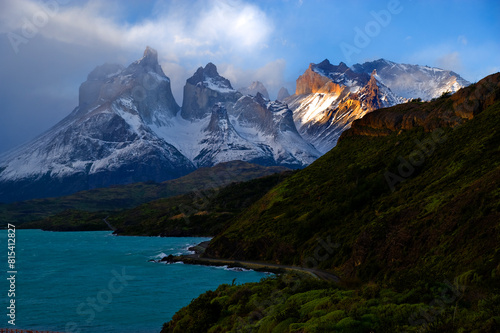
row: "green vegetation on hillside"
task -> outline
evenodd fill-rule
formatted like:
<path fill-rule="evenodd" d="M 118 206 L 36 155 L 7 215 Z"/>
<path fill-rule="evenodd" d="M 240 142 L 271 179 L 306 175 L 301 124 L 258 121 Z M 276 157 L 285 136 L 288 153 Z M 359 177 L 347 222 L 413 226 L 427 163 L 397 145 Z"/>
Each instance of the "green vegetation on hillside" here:
<path fill-rule="evenodd" d="M 458 277 L 465 272 L 473 271 L 477 282 L 488 287 L 499 286 L 500 276 L 500 125 L 500 102 L 496 101 L 461 127 L 437 129 L 430 134 L 419 127 L 378 137 L 354 136 L 343 139 L 338 146 L 310 166 L 284 181 L 232 222 L 231 226 L 212 241 L 206 253 L 211 256 L 238 259 L 264 260 L 297 265 L 318 263 L 319 268 L 336 271 L 342 278 L 363 281 L 375 280 L 387 282 L 402 289 L 416 281 Z M 328 239 L 341 245 L 336 250 L 321 256 L 320 260 L 307 260 L 315 257 L 320 241 Z M 448 103 L 446 96 L 433 103 Z M 386 175 L 397 175 L 397 181 Z M 429 109 L 432 103 L 425 103 Z"/>
<path fill-rule="evenodd" d="M 189 305 L 178 312 L 169 323 L 165 324 L 161 333 L 234 332 L 278 333 L 285 332 L 308 333 L 341 332 L 345 333 L 364 332 L 497 332 L 500 328 L 500 295 L 490 295 L 478 301 L 465 298 L 463 287 L 446 281 L 426 285 L 422 284 L 413 286 L 404 292 L 396 292 L 373 283 L 368 284 L 360 288 L 353 290 L 329 283 L 292 275 L 266 278 L 259 283 L 250 283 L 236 286 L 222 285 L 214 291 L 209 291 L 192 301 Z"/>
<path fill-rule="evenodd" d="M 227 185 L 233 182 L 241 182 L 287 170 L 283 167 L 266 167 L 239 161 L 222 163 L 211 168 L 201 168 L 186 176 L 161 183 L 148 182 L 125 185 L 120 185 L 80 192 L 65 197 L 38 199 L 8 204 L 0 204 L 0 226 L 8 223 L 17 224 L 39 220 L 70 210 L 89 212 L 106 211 L 114 212 L 133 207 L 157 199 L 179 195 L 194 191 L 217 188 Z"/>
<path fill-rule="evenodd" d="M 18 228 L 27 229 L 39 229 L 53 231 L 75 231 L 108 230 L 113 229 L 117 235 L 149 236 L 212 236 L 220 233 L 228 221 L 262 197 L 273 187 L 291 175 L 293 171 L 284 172 L 243 182 L 236 182 L 220 188 L 210 188 L 181 195 L 152 201 L 131 209 L 127 209 L 117 212 L 102 211 L 92 212 L 77 210 L 67 210 L 40 220 L 21 224 Z"/>
<path fill-rule="evenodd" d="M 111 215 L 108 219 L 111 225 L 117 229 L 116 233 L 121 235 L 170 236 L 212 236 L 218 234 L 229 220 L 258 200 L 273 187 L 291 175 L 293 172 L 285 172 L 244 182 L 236 183 L 220 188 L 215 188 L 193 192 L 180 196 L 162 199 L 141 205 L 135 208 Z"/>
<path fill-rule="evenodd" d="M 106 212 L 89 212 L 74 210 L 68 210 L 38 221 L 29 222 L 22 224 L 22 229 L 41 229 L 47 231 L 94 231 L 111 230 L 103 220 L 110 214 Z"/>
<path fill-rule="evenodd" d="M 430 103 L 414 102 L 373 112 L 356 123 L 335 148 L 307 168 L 298 172 L 275 187 L 262 198 L 229 223 L 229 227 L 213 239 L 205 252 L 206 256 L 245 260 L 257 260 L 316 267 L 334 272 L 341 277 L 341 285 L 322 285 L 301 281 L 296 289 L 286 276 L 241 286 L 224 286 L 204 294 L 182 309 L 164 327 L 163 332 L 426 332 L 500 332 L 500 74 L 495 74 L 451 96 L 445 95 Z"/>

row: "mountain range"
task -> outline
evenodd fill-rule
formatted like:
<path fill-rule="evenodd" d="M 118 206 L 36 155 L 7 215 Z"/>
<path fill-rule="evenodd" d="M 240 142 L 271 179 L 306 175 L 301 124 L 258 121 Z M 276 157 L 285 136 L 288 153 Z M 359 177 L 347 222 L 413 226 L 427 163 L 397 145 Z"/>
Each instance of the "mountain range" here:
<path fill-rule="evenodd" d="M 125 67 L 114 64 L 103 64 L 91 72 L 79 89 L 79 104 L 66 118 L 32 141 L 5 154 L 0 157 L 0 201 L 9 202 L 42 197 L 66 195 L 82 190 L 141 181 L 164 181 L 185 175 L 200 167 L 212 166 L 222 162 L 238 160 L 269 166 L 276 165 L 292 168 L 302 168 L 310 164 L 334 146 L 339 136 L 355 120 L 376 109 L 405 102 L 409 97 L 427 99 L 436 97 L 445 91 L 452 91 L 469 84 L 456 73 L 422 66 L 398 64 L 383 60 L 348 67 L 342 63 L 335 67 L 327 60 L 310 66 L 298 80 L 295 94 L 291 96 L 283 88 L 277 101 L 270 101 L 268 92 L 261 82 L 255 82 L 248 88 L 234 89 L 229 81 L 218 73 L 216 66 L 211 63 L 199 68 L 185 83 L 182 107 L 177 104 L 171 92 L 170 81 L 159 64 L 157 52 L 148 46 L 142 58 Z"/>
<path fill-rule="evenodd" d="M 295 123 L 299 132 L 307 142 L 311 143 L 323 154 L 333 148 L 342 132 L 349 128 L 353 121 L 376 109 L 387 107 L 406 102 L 411 99 L 431 100 L 440 96 L 446 92 L 453 93 L 470 84 L 454 72 L 425 66 L 400 64 L 382 59 L 349 67 L 343 62 L 335 66 L 326 59 L 318 64 L 311 64 L 304 74 L 297 79 L 295 94 L 283 100 L 293 110 Z"/>

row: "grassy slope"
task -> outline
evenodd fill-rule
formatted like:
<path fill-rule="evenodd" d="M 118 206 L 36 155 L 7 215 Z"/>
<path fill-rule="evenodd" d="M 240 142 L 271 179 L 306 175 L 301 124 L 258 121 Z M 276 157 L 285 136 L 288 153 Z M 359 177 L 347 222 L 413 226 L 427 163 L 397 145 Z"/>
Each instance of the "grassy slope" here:
<path fill-rule="evenodd" d="M 401 293 L 372 283 L 353 290 L 329 283 L 293 275 L 285 275 L 273 278 L 268 278 L 258 283 L 250 283 L 242 285 L 222 285 L 214 291 L 206 292 L 175 314 L 170 322 L 165 324 L 161 333 L 241 332 L 278 333 L 284 332 L 309 333 L 337 332 L 339 333 L 400 332 L 497 332 L 500 328 L 500 295 L 491 295 L 476 303 L 471 311 L 472 302 L 464 298 L 465 290 L 446 282 L 414 285 Z"/>
<path fill-rule="evenodd" d="M 302 278 L 296 282 L 285 276 L 255 284 L 236 286 L 224 285 L 197 298 L 187 307 L 180 310 L 161 332 L 224 332 L 228 331 L 261 332 L 385 332 L 403 331 L 414 332 L 496 332 L 500 330 L 500 156 L 500 92 L 497 75 L 496 89 L 488 90 L 486 109 L 476 108 L 478 102 L 473 96 L 475 85 L 462 92 L 459 99 L 443 98 L 431 103 L 414 103 L 380 111 L 384 117 L 364 122 L 356 135 L 346 135 L 337 147 L 308 167 L 282 182 L 232 222 L 231 226 L 213 240 L 207 251 L 209 255 L 229 258 L 265 260 L 284 263 L 317 265 L 341 274 L 343 287 L 328 285 L 315 285 Z M 391 191 L 385 176 L 387 171 L 398 174 L 401 158 L 420 164 L 405 176 L 406 180 L 395 185 L 395 192 Z M 417 163 L 417 151 L 423 151 L 416 140 L 423 142 L 433 136 L 422 128 L 442 129 L 439 142 Z M 462 124 L 452 114 L 466 103 L 474 107 L 474 118 Z M 394 122 L 399 112 L 408 118 L 399 123 Z M 416 110 L 415 119 L 407 114 Z"/>
<path fill-rule="evenodd" d="M 435 144 L 435 149 L 405 182 L 397 184 L 392 193 L 383 174 L 388 170 L 397 175 L 401 157 L 408 160 L 418 148 L 415 140 L 428 140 L 432 135 L 419 128 L 379 137 L 352 137 L 344 139 L 337 147 L 309 167 L 279 185 L 249 209 L 222 234 L 215 238 L 208 250 L 210 255 L 242 259 L 256 259 L 298 264 L 309 262 L 318 246 L 318 238 L 340 243 L 340 247 L 319 263 L 321 268 L 336 270 L 346 278 L 389 280 L 393 283 L 408 283 L 411 279 L 434 278 L 441 276 L 456 276 L 473 269 L 487 280 L 491 275 L 500 276 L 500 223 L 500 150 L 500 102 L 496 103 L 470 121 L 455 129 L 443 128 L 443 143 Z"/>
<path fill-rule="evenodd" d="M 220 187 L 238 181 L 244 181 L 286 170 L 282 167 L 265 167 L 239 161 L 234 161 L 220 164 L 211 168 L 201 168 L 186 176 L 161 183 L 138 183 L 127 185 L 120 185 L 104 188 L 79 192 L 72 195 L 56 198 L 38 199 L 9 204 L 0 204 L 0 225 L 11 223 L 18 224 L 42 219 L 69 210 L 74 210 L 91 212 L 102 211 L 116 211 L 137 206 L 144 203 L 161 198 L 183 194 L 193 191 Z"/>

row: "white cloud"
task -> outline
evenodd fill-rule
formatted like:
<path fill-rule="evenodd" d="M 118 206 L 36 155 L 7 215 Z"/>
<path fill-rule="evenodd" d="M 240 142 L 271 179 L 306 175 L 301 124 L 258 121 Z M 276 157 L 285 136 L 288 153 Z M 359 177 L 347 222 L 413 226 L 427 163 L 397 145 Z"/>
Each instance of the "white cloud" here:
<path fill-rule="evenodd" d="M 261 48 L 265 43 L 271 31 L 271 25 L 264 12 L 255 6 L 236 1 L 220 1 L 213 2 L 213 6 L 206 12 L 201 15 L 194 29 L 188 33 L 195 36 L 201 40 L 208 41 L 208 44 L 222 44 L 231 48 L 247 51 L 252 51 L 252 48 Z"/>
<path fill-rule="evenodd" d="M 0 24 L 0 32 L 11 32 L 29 40 L 40 35 L 50 40 L 54 40 L 70 44 L 92 46 L 104 43 L 111 46 L 120 44 L 121 37 L 123 33 L 123 29 L 111 20 L 103 17 L 101 13 L 106 12 L 104 3 L 96 1 L 90 1 L 85 6 L 79 7 L 71 7 L 60 4 L 56 1 L 38 2 L 30 0 L 22 0 L 18 1 L 8 1 L 6 7 L 2 11 L 2 24 Z M 8 19 L 4 21 L 4 17 Z"/>
<path fill-rule="evenodd" d="M 448 44 L 440 44 L 421 49 L 417 52 L 413 54 L 409 57 L 410 63 L 422 65 L 436 66 L 442 69 L 448 70 L 459 71 L 462 69 L 461 53 L 456 50 L 453 45 Z"/>
<path fill-rule="evenodd" d="M 146 19 L 131 24 L 119 16 L 124 12 L 122 2 L 99 0 L 91 0 L 83 3 L 64 0 L 5 0 L 0 2 L 0 33 L 14 33 L 22 39 L 22 43 L 15 45 L 19 52 L 32 52 L 35 44 L 43 43 L 47 49 L 56 47 L 73 56 L 72 49 L 83 50 L 95 59 L 98 54 L 103 55 L 113 54 L 113 58 L 102 58 L 101 62 L 110 61 L 121 61 L 124 66 L 139 58 L 147 45 L 157 49 L 165 74 L 171 78 L 173 92 L 178 104 L 182 103 L 182 90 L 186 79 L 192 75 L 198 66 L 203 66 L 210 61 L 216 64 L 229 63 L 247 67 L 260 67 L 265 60 L 261 55 L 271 40 L 274 28 L 271 21 L 259 7 L 243 0 L 191 1 L 157 1 L 152 14 Z M 272 73 L 282 77 L 282 65 L 271 69 Z M 85 65 L 91 67 L 101 64 L 97 62 Z M 34 26 L 32 35 L 25 34 Z M 56 6 L 43 6 L 46 2 Z M 43 22 L 37 22 L 36 18 L 43 18 Z M 244 78 L 237 76 L 236 83 Z M 265 81 L 272 82 L 271 78 L 267 76 Z"/>
<path fill-rule="evenodd" d="M 265 47 L 273 30 L 272 24 L 264 12 L 254 5 L 238 0 L 232 0 L 185 2 L 167 2 L 160 6 L 155 18 L 132 24 L 119 23 L 108 15 L 103 17 L 103 12 L 108 14 L 110 4 L 104 1 L 90 1 L 81 6 L 61 5 L 50 8 L 43 7 L 43 3 L 32 0 L 11 0 L 2 5 L 0 17 L 0 32 L 14 32 L 21 36 L 29 39 L 34 37 L 22 35 L 27 31 L 26 26 L 33 26 L 37 33 L 47 38 L 70 44 L 84 45 L 90 47 L 101 46 L 121 48 L 132 51 L 142 50 L 147 44 L 156 48 L 164 59 L 178 61 L 182 58 L 217 57 L 238 55 L 245 58 L 257 53 Z M 40 20 L 37 25 L 36 18 Z"/>
<path fill-rule="evenodd" d="M 286 61 L 283 59 L 277 59 L 266 64 L 259 69 L 246 70 L 236 67 L 232 64 L 223 64 L 218 67 L 219 73 L 230 80 L 233 88 L 237 89 L 249 86 L 254 81 L 258 81 L 262 82 L 269 92 L 271 99 L 275 98 L 279 89 L 283 86 L 290 86 L 290 84 L 285 82 L 284 77 L 286 66 Z"/>

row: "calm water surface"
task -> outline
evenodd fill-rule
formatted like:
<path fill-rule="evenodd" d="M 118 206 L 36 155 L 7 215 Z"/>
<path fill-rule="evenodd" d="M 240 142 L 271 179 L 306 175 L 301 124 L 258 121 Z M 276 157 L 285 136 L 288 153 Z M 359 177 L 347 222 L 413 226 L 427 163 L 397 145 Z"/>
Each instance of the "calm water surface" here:
<path fill-rule="evenodd" d="M 188 253 L 187 247 L 209 239 L 202 238 L 116 237 L 107 232 L 45 232 L 38 230 L 16 230 L 16 326 L 8 325 L 7 308 L 10 299 L 7 294 L 9 290 L 7 254 L 7 230 L 1 230 L 0 235 L 4 249 L 0 249 L 0 254 L 3 278 L 0 285 L 3 312 L 0 327 L 76 332 L 159 332 L 164 322 L 170 320 L 174 313 L 202 293 L 224 283 L 231 284 L 234 278 L 237 283 L 256 282 L 267 274 L 251 271 L 242 272 L 219 268 L 178 264 L 149 263 L 148 259 L 157 259 L 169 254 Z"/>

